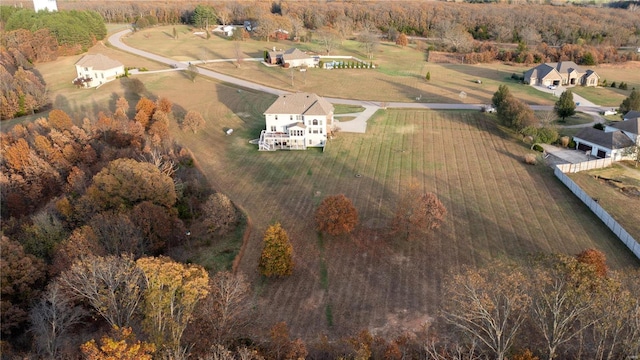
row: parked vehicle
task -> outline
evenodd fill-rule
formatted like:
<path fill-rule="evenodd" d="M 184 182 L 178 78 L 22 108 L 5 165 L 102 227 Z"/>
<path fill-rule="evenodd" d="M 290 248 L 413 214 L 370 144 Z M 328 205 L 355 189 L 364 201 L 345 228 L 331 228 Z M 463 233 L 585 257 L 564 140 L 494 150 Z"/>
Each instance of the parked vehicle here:
<path fill-rule="evenodd" d="M 553 85 L 548 85 L 547 88 L 553 90 L 557 89 L 557 85 L 555 85 L 551 84 Z"/>

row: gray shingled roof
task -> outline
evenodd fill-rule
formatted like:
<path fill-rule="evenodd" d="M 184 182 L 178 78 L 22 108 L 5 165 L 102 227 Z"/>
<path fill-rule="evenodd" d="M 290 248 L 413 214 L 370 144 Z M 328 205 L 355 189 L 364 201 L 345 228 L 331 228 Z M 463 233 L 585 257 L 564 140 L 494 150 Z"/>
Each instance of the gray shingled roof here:
<path fill-rule="evenodd" d="M 587 72 L 584 70 L 574 62 L 572 61 L 561 61 L 563 62 L 552 63 L 548 63 L 546 64 L 556 69 L 558 72 L 567 74 L 574 70 L 575 70 L 579 73 L 585 74 L 583 73 Z"/>
<path fill-rule="evenodd" d="M 323 98 L 315 94 L 307 93 L 295 93 L 282 95 L 265 111 L 265 114 L 290 114 L 313 115 L 322 115 L 327 116 L 333 112 L 333 105 Z"/>
<path fill-rule="evenodd" d="M 309 59 L 311 57 L 297 48 L 292 48 L 287 50 L 283 53 L 282 57 L 285 62 L 289 60 Z"/>
<path fill-rule="evenodd" d="M 546 64 L 540 64 L 534 68 L 529 70 L 525 73 L 525 77 L 532 78 L 532 77 L 536 78 L 541 79 L 545 77 L 551 72 L 555 69 Z"/>
<path fill-rule="evenodd" d="M 624 114 L 623 118 L 626 119 L 640 118 L 640 111 L 630 111 L 625 114 Z"/>
<path fill-rule="evenodd" d="M 630 133 L 636 134 L 636 135 L 640 134 L 640 123 L 639 118 L 634 118 L 624 121 L 615 122 L 615 123 L 608 125 L 611 127 Z"/>
<path fill-rule="evenodd" d="M 94 70 L 106 70 L 118 67 L 123 65 L 123 64 L 104 55 L 100 54 L 89 54 L 82 57 L 76 64 L 82 67 L 90 67 Z"/>
<path fill-rule="evenodd" d="M 589 127 L 580 130 L 574 137 L 590 142 L 608 149 L 623 149 L 635 145 L 633 141 L 621 131 L 607 132 Z"/>

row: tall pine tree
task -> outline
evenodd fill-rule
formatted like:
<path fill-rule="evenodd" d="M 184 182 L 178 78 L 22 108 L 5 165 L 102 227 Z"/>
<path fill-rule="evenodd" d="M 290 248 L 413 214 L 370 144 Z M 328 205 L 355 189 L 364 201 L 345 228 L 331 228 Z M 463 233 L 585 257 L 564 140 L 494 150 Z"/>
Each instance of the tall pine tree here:
<path fill-rule="evenodd" d="M 280 223 L 275 223 L 266 230 L 263 240 L 263 248 L 259 263 L 259 269 L 261 274 L 268 277 L 275 277 L 291 275 L 294 267 L 293 256 L 293 248 L 289 240 L 288 234 L 282 227 Z"/>
<path fill-rule="evenodd" d="M 573 95 L 571 90 L 565 90 L 561 95 L 559 99 L 555 104 L 554 110 L 559 117 L 561 117 L 563 122 L 564 122 L 566 118 L 575 114 L 576 105 L 573 99 Z"/>
<path fill-rule="evenodd" d="M 629 96 L 629 97 L 624 100 L 621 104 L 619 108 L 620 113 L 624 115 L 625 114 L 630 111 L 640 111 L 640 92 L 634 89 Z"/>

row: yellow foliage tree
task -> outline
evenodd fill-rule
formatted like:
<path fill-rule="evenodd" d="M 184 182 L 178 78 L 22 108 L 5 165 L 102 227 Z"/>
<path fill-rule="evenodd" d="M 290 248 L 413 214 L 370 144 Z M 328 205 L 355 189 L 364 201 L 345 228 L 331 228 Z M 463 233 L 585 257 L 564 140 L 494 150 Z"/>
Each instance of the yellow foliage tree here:
<path fill-rule="evenodd" d="M 127 327 L 121 328 L 115 326 L 111 337 L 106 335 L 102 337 L 100 347 L 96 343 L 94 339 L 81 345 L 81 350 L 86 359 L 91 360 L 152 360 L 156 347 L 152 344 L 137 340 L 131 328 Z"/>
<path fill-rule="evenodd" d="M 142 269 L 147 286 L 144 293 L 143 312 L 145 316 L 143 327 L 158 349 L 163 348 L 172 356 L 179 356 L 182 352 L 180 341 L 187 325 L 193 316 L 193 311 L 198 301 L 206 297 L 208 293 L 208 284 L 209 280 L 207 271 L 199 265 L 189 265 L 178 263 L 167 257 L 148 257 L 137 260 L 138 267 Z"/>
<path fill-rule="evenodd" d="M 263 248 L 259 264 L 260 273 L 268 277 L 275 276 L 286 276 L 291 275 L 294 267 L 293 256 L 293 248 L 289 240 L 288 235 L 279 222 L 267 228 L 263 240 Z"/>

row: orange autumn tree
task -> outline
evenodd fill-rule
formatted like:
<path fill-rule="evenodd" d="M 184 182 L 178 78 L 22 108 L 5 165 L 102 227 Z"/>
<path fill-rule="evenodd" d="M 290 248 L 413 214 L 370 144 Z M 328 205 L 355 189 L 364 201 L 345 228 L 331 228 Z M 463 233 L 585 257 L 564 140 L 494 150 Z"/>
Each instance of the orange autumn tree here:
<path fill-rule="evenodd" d="M 91 340 L 81 345 L 81 350 L 86 359 L 91 360 L 108 360 L 112 359 L 127 360 L 152 360 L 155 352 L 155 345 L 137 340 L 135 335 L 130 327 L 119 328 L 114 326 L 111 337 L 106 335 L 101 338 L 100 346 L 97 345 L 95 340 Z"/>
<path fill-rule="evenodd" d="M 415 230 L 422 231 L 433 230 L 439 228 L 447 213 L 446 208 L 434 193 L 427 192 L 427 193 L 422 192 L 415 186 L 411 186 L 402 196 L 397 206 L 396 212 L 392 224 L 395 231 L 405 233 L 407 240 Z"/>
<path fill-rule="evenodd" d="M 294 267 L 293 256 L 293 248 L 289 240 L 288 234 L 282 227 L 280 223 L 275 223 L 266 230 L 263 240 L 263 248 L 259 263 L 259 269 L 261 274 L 268 277 L 286 276 L 291 275 Z"/>
<path fill-rule="evenodd" d="M 606 262 L 606 257 L 604 253 L 596 249 L 589 248 L 583 251 L 577 255 L 576 254 L 576 259 L 581 263 L 589 265 L 593 267 L 593 269 L 597 275 L 603 278 L 607 276 L 608 268 Z"/>
<path fill-rule="evenodd" d="M 315 217 L 318 231 L 326 232 L 334 236 L 350 233 L 354 230 L 358 223 L 358 213 L 351 200 L 342 194 L 325 197 L 315 213 Z"/>

